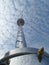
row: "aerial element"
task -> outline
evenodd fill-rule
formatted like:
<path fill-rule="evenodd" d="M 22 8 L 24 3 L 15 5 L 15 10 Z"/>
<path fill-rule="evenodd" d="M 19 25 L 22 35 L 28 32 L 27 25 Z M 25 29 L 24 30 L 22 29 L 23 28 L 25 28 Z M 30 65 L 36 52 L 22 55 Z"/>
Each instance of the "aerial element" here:
<path fill-rule="evenodd" d="M 23 26 L 24 25 L 24 21 L 21 17 L 20 19 L 18 19 L 17 23 L 19 26 Z"/>
<path fill-rule="evenodd" d="M 17 47 L 22 48 L 23 46 L 23 48 L 26 47 L 26 42 L 23 30 L 22 26 L 24 25 L 24 20 L 21 18 L 20 17 L 17 21 L 18 29 L 17 38 L 15 47 Z"/>

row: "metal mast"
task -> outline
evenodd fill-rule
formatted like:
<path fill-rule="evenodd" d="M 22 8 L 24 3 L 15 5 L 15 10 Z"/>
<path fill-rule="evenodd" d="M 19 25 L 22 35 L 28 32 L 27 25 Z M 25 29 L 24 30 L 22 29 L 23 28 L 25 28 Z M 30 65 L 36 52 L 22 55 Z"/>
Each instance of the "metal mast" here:
<path fill-rule="evenodd" d="M 24 25 L 24 21 L 21 17 L 20 20 L 19 18 L 17 22 L 18 28 L 17 39 L 16 43 L 16 47 L 23 48 L 23 47 L 27 47 L 26 44 L 26 43 L 24 35 L 22 26 Z"/>

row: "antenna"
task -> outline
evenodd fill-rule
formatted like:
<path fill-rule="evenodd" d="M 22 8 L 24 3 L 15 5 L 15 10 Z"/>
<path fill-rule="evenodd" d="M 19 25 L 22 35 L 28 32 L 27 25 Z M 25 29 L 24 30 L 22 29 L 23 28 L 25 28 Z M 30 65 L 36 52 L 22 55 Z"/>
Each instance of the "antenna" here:
<path fill-rule="evenodd" d="M 17 38 L 17 39 L 15 47 L 20 47 L 18 48 L 27 47 L 26 44 L 25 38 L 24 35 L 22 26 L 24 25 L 24 20 L 21 18 L 17 20 L 18 29 Z"/>
<path fill-rule="evenodd" d="M 18 10 L 20 13 L 22 19 L 23 17 L 24 9 L 22 10 Z"/>
<path fill-rule="evenodd" d="M 21 17 L 20 20 L 19 18 L 17 22 L 18 26 L 23 26 L 24 25 L 24 21 Z"/>

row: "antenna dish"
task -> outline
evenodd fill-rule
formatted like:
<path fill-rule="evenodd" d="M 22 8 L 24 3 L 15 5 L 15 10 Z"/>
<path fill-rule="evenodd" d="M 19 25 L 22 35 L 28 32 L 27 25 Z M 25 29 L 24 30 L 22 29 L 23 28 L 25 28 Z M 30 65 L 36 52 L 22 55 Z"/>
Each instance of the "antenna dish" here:
<path fill-rule="evenodd" d="M 19 18 L 17 22 L 18 26 L 23 26 L 24 25 L 24 21 L 21 17 L 20 20 Z"/>

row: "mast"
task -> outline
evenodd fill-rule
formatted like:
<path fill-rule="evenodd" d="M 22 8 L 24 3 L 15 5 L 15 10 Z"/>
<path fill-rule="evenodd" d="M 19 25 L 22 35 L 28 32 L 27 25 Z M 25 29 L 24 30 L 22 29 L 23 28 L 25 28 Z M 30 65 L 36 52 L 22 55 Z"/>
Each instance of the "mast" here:
<path fill-rule="evenodd" d="M 16 47 L 23 48 L 24 47 L 28 47 L 26 45 L 25 36 L 24 38 L 23 28 L 22 28 L 24 24 L 24 21 L 21 17 L 20 20 L 19 18 L 17 22 L 18 28 L 17 39 L 16 43 Z"/>

